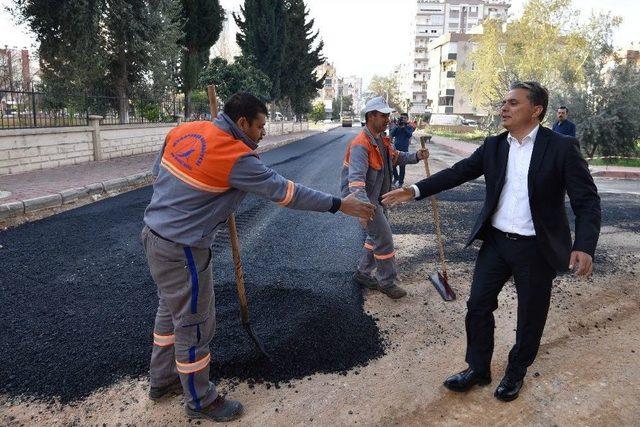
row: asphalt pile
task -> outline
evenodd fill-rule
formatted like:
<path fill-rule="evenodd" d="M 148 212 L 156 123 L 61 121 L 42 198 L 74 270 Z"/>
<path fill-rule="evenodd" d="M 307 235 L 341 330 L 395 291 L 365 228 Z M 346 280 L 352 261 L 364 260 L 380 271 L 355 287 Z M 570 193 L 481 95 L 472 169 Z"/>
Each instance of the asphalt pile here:
<path fill-rule="evenodd" d="M 143 213 L 151 194 L 150 188 L 145 188 L 0 233 L 2 267 L 0 271 L 0 326 L 3 335 L 0 350 L 0 392 L 14 396 L 23 395 L 46 399 L 57 398 L 64 402 L 77 400 L 122 378 L 147 375 L 152 341 L 151 335 L 157 302 L 156 289 L 149 275 L 139 239 Z M 272 363 L 259 356 L 241 325 L 230 252 L 219 248 L 214 260 L 217 321 L 217 333 L 212 345 L 212 378 L 236 378 L 254 383 L 277 383 L 321 372 L 343 372 L 384 354 L 383 341 L 374 320 L 363 312 L 362 292 L 350 282 L 351 269 L 335 269 L 273 267 L 268 255 L 274 248 L 242 252 L 246 268 L 247 290 L 254 330 L 273 357 Z M 238 217 L 252 217 L 271 206 L 252 200 Z M 303 254 L 310 259 L 324 258 L 312 251 Z M 355 258 L 345 261 L 345 265 L 355 265 Z M 250 231 L 241 227 L 241 237 Z"/>

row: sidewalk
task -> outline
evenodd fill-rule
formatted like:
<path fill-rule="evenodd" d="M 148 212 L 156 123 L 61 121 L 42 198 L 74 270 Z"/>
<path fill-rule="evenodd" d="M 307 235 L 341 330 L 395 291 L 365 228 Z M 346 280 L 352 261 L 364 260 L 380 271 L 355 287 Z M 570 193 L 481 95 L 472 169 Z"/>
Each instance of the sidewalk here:
<path fill-rule="evenodd" d="M 0 223 L 26 216 L 37 211 L 50 210 L 55 212 L 100 199 L 105 196 L 115 194 L 152 183 L 152 179 L 150 170 L 157 153 L 154 152 L 140 155 L 116 158 L 108 160 L 41 170 L 11 175 L 0 176 Z M 335 125 L 319 130 L 313 130 L 276 136 L 267 136 L 261 141 L 257 151 L 261 153 L 305 138 L 313 135 L 333 129 Z"/>
<path fill-rule="evenodd" d="M 624 179 L 640 179 L 640 168 L 634 167 L 612 166 L 590 166 L 589 169 L 593 177 L 613 178 Z M 473 153 L 478 148 L 479 144 L 475 144 L 470 142 L 461 141 L 435 135 L 432 139 L 433 143 L 440 145 L 450 151 L 462 156 L 466 157 Z"/>

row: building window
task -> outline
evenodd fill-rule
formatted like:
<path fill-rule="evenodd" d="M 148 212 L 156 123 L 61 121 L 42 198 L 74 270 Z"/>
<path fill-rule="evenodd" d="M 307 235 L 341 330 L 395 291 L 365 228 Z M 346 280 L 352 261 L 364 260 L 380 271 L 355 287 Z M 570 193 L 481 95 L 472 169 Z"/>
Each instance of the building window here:
<path fill-rule="evenodd" d="M 444 23 L 444 16 L 442 15 L 436 15 L 431 17 L 431 25 L 443 25 Z"/>

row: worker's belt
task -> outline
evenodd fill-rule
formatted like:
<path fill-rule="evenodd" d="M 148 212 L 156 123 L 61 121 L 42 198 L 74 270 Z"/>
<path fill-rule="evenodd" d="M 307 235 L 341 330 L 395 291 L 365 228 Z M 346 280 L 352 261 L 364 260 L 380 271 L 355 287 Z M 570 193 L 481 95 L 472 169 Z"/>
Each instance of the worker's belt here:
<path fill-rule="evenodd" d="M 496 228 L 492 226 L 491 228 L 493 232 L 494 232 L 510 240 L 535 240 L 536 236 L 535 235 L 529 236 L 522 235 L 514 233 L 505 232 Z"/>
<path fill-rule="evenodd" d="M 164 237 L 158 233 L 153 230 L 154 229 L 149 228 L 150 233 L 161 239 L 175 244 L 176 242 L 173 241 Z"/>

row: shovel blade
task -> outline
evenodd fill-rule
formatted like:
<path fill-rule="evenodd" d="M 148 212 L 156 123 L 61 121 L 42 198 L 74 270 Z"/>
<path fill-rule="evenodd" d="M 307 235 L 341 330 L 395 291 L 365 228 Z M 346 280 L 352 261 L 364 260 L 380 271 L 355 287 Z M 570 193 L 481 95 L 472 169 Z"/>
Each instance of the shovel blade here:
<path fill-rule="evenodd" d="M 271 357 L 260 340 L 255 334 L 252 328 L 250 323 L 243 323 L 244 328 L 251 339 L 255 347 L 258 351 L 263 356 L 270 361 L 272 361 Z"/>
<path fill-rule="evenodd" d="M 438 272 L 430 274 L 429 279 L 444 301 L 452 301 L 456 299 L 456 296 L 453 290 L 449 285 L 446 279 Z"/>

